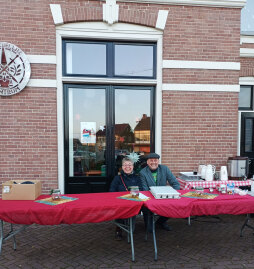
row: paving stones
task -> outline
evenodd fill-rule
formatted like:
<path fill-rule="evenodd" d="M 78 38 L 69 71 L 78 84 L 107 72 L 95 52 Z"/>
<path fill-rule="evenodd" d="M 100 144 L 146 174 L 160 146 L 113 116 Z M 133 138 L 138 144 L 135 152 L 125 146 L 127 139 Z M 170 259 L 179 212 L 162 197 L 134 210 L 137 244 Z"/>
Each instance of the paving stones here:
<path fill-rule="evenodd" d="M 49 226 L 31 225 L 24 231 L 16 236 L 17 244 L 17 251 L 12 250 L 12 238 L 3 244 L 2 254 L 0 258 L 0 269 L 28 268 L 42 269 L 58 268 L 65 269 L 94 268 L 145 269 L 143 268 L 154 269 L 171 268 L 223 269 L 254 268 L 254 238 L 252 229 L 244 228 L 243 237 L 240 237 L 240 229 L 246 216 L 222 216 L 218 219 L 202 217 L 193 220 L 189 227 L 186 219 L 170 219 L 168 223 L 175 229 L 171 232 L 158 229 L 156 233 L 158 250 L 158 261 L 154 261 L 154 253 L 152 237 L 149 233 L 148 241 L 145 241 L 145 231 L 142 217 L 137 217 L 136 226 L 134 235 L 135 253 L 136 262 L 131 262 L 131 248 L 126 239 L 122 241 L 114 241 L 114 224 L 110 222 L 94 224 L 69 225 Z M 9 226 L 5 225 L 5 233 Z M 254 223 L 254 218 L 250 224 Z"/>

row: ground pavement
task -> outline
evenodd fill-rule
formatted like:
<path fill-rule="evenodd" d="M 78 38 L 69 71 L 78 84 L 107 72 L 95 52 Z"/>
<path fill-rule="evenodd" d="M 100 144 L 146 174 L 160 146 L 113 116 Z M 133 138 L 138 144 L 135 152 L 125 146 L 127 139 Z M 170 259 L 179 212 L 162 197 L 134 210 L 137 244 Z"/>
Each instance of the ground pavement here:
<path fill-rule="evenodd" d="M 137 218 L 136 229 L 134 235 L 136 263 L 131 261 L 131 249 L 126 240 L 118 242 L 114 240 L 114 226 L 111 222 L 95 224 L 71 225 L 47 226 L 31 225 L 24 232 L 17 235 L 17 251 L 12 250 L 12 238 L 3 244 L 2 254 L 0 258 L 0 268 L 3 269 L 27 268 L 42 269 L 53 268 L 70 269 L 97 268 L 142 269 L 147 268 L 151 269 L 172 268 L 228 269 L 249 268 L 254 268 L 254 240 L 253 231 L 246 227 L 242 237 L 240 237 L 240 229 L 246 216 L 220 216 L 222 221 L 212 218 L 208 218 L 201 217 L 192 221 L 192 225 L 188 227 L 186 219 L 171 219 L 169 222 L 175 231 L 169 232 L 157 229 L 158 261 L 154 261 L 154 252 L 151 234 L 149 237 L 147 243 L 144 239 L 144 225 L 141 216 Z M 254 219 L 251 220 L 254 226 Z"/>

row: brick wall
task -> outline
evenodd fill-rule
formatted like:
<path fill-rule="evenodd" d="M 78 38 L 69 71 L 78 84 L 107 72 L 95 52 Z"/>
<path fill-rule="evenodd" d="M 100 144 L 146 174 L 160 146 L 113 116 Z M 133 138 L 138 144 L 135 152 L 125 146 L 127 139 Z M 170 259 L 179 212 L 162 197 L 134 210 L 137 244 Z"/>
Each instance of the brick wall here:
<path fill-rule="evenodd" d="M 236 155 L 237 147 L 238 105 L 238 93 L 194 92 L 187 92 L 163 91 L 163 111 L 162 118 L 163 122 L 162 137 L 162 161 L 170 166 L 176 175 L 179 171 L 191 171 L 201 163 L 211 163 L 218 167 L 218 171 L 221 165 L 226 165 L 227 157 Z"/>
<path fill-rule="evenodd" d="M 253 77 L 254 75 L 254 58 L 252 57 L 241 57 L 240 61 L 241 63 L 240 77 Z M 242 45 L 241 43 L 241 48 L 254 49 L 254 44 L 252 43 L 243 43 Z"/>
<path fill-rule="evenodd" d="M 0 181 L 23 179 L 28 180 L 35 179 L 39 179 L 43 181 L 43 192 L 48 194 L 50 189 L 57 187 L 57 135 L 56 112 L 56 93 L 55 89 L 49 88 L 26 88 L 18 94 L 10 97 L 0 97 L 1 114 L 0 121 L 1 130 L 0 141 L 0 156 L 1 160 L 0 177 Z"/>
<path fill-rule="evenodd" d="M 241 58 L 241 64 L 240 77 L 254 77 L 254 58 L 247 58 L 243 57 L 245 58 Z"/>
<path fill-rule="evenodd" d="M 57 138 L 56 89 L 52 88 L 35 88 L 27 87 L 18 94 L 8 97 L 0 97 L 0 157 L 1 161 L 0 170 L 0 183 L 7 180 L 26 179 L 24 180 L 39 179 L 43 181 L 43 193 L 49 193 L 49 190 L 58 186 L 57 177 Z M 9 42 L 16 45 L 27 54 L 38 55 L 55 55 L 55 27 L 50 10 L 49 1 L 42 1 L 23 0 L 19 1 L 1 1 L 1 41 Z M 44 64 L 31 64 L 31 78 L 44 79 L 56 79 L 56 66 Z"/>

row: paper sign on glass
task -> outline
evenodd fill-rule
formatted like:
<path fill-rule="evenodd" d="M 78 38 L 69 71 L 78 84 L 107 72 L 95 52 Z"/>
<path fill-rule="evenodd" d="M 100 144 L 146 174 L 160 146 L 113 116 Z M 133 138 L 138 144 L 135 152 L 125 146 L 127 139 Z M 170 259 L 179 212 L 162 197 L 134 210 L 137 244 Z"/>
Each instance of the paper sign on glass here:
<path fill-rule="evenodd" d="M 81 143 L 96 143 L 96 122 L 82 122 L 80 123 L 81 131 Z"/>

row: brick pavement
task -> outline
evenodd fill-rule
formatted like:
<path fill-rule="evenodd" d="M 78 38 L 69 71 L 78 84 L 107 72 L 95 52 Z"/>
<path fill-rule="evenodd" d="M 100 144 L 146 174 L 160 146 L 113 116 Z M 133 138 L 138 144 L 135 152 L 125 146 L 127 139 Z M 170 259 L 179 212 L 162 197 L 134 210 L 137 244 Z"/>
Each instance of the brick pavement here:
<path fill-rule="evenodd" d="M 6 241 L 3 246 L 2 254 L 0 258 L 0 269 L 13 269 L 17 268 L 28 269 L 32 268 L 39 269 L 56 268 L 66 269 L 97 268 L 142 269 L 146 268 L 153 269 L 170 268 L 174 269 L 181 268 L 222 269 L 254 268 L 254 243 L 253 230 L 246 228 L 244 231 L 244 236 L 240 238 L 240 228 L 244 220 L 245 216 L 221 216 L 222 221 L 218 223 L 212 223 L 217 220 L 210 218 L 200 218 L 196 221 L 192 221 L 192 225 L 188 227 L 186 219 L 174 219 L 169 221 L 175 231 L 169 232 L 161 230 L 156 230 L 158 249 L 158 261 L 154 261 L 154 253 L 152 239 L 151 235 L 146 243 L 144 239 L 144 226 L 142 218 L 138 216 L 134 237 L 136 262 L 131 262 L 131 251 L 130 247 L 125 240 L 119 242 L 114 240 L 114 226 L 111 222 L 95 224 L 73 225 L 45 226 L 33 225 L 27 228 L 24 232 L 17 235 L 17 251 L 13 251 L 12 246 L 12 240 Z"/>

